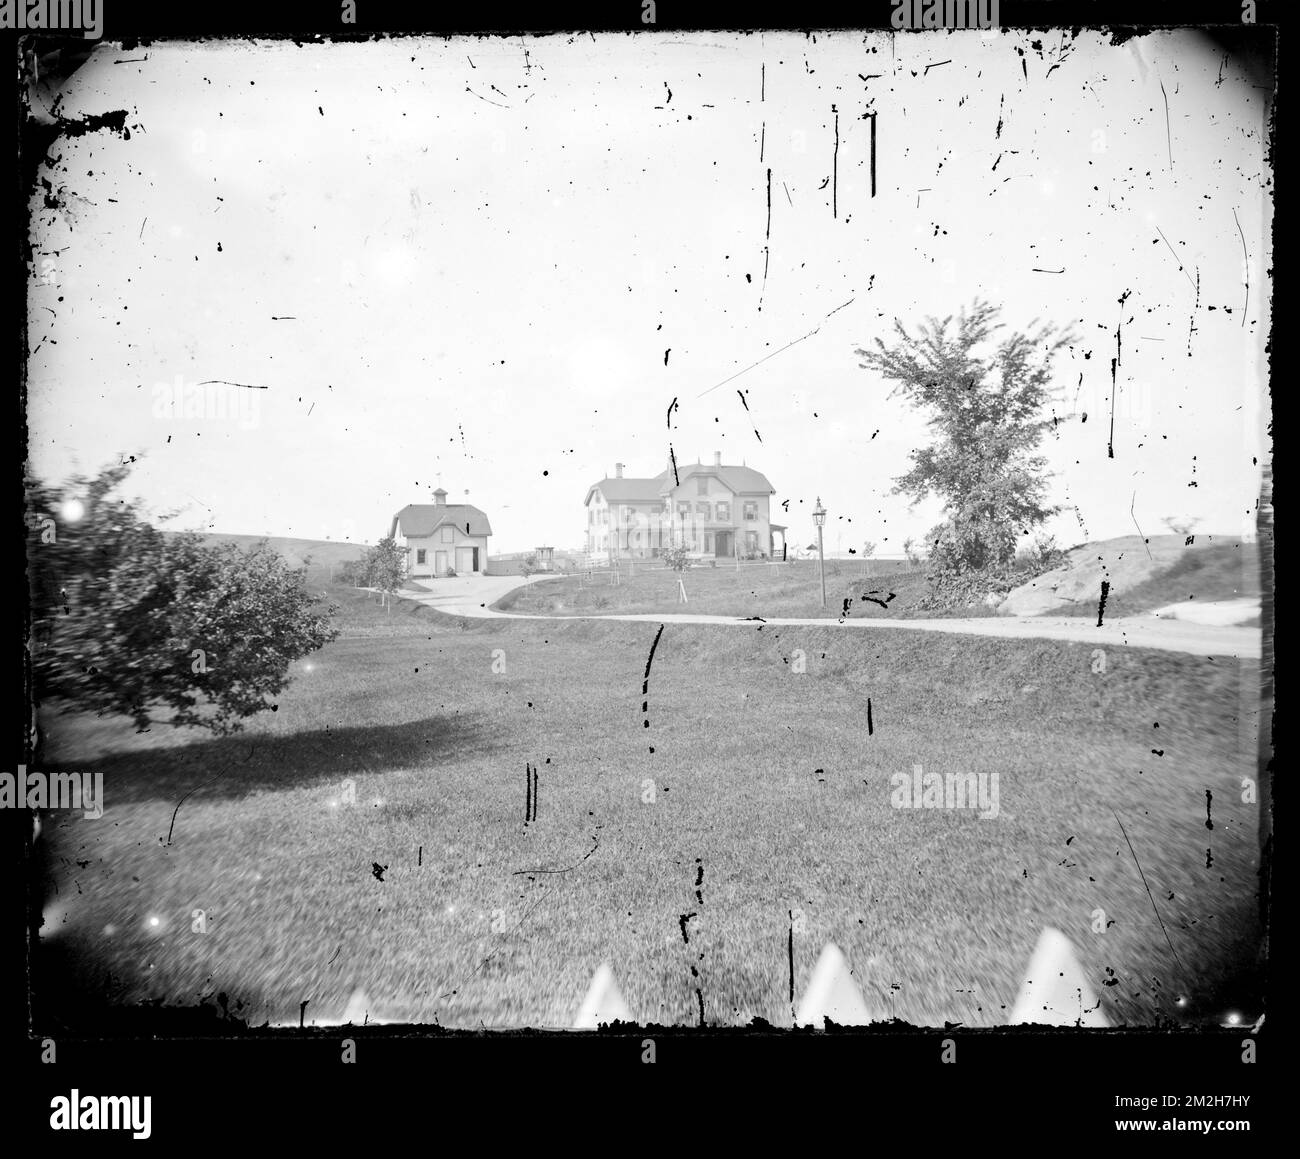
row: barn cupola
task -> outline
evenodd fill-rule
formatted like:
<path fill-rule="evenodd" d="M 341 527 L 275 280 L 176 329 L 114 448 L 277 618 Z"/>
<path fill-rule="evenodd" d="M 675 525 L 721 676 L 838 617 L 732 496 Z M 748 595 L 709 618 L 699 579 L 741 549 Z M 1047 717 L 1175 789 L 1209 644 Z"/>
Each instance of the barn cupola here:
<path fill-rule="evenodd" d="M 445 505 L 447 493 L 444 489 L 438 488 L 433 492 L 435 503 L 436 505 L 441 506 Z"/>

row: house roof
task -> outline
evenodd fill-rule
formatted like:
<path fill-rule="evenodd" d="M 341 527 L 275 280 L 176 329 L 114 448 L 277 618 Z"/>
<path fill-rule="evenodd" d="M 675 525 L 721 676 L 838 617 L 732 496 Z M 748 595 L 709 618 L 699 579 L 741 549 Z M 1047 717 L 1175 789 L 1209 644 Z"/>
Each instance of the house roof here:
<path fill-rule="evenodd" d="M 696 463 L 678 466 L 677 479 L 684 480 L 700 472 L 715 475 L 734 492 L 738 494 L 774 494 L 775 490 L 768 479 L 760 472 L 746 466 L 718 465 Z M 668 471 L 659 477 L 664 481 L 660 489 L 667 490 L 677 485 L 672 472 Z"/>
<path fill-rule="evenodd" d="M 607 503 L 656 502 L 681 482 L 700 472 L 716 475 L 734 494 L 774 494 L 775 490 L 763 474 L 746 466 L 733 466 L 696 463 L 678 466 L 675 476 L 673 470 L 666 470 L 652 478 L 606 478 L 590 487 L 584 502 L 589 503 L 593 492 L 599 488 Z"/>
<path fill-rule="evenodd" d="M 607 478 L 589 487 L 585 502 L 589 502 L 593 492 L 599 488 L 607 502 L 621 503 L 632 502 L 658 502 L 660 497 L 659 478 Z"/>
<path fill-rule="evenodd" d="M 467 530 L 467 534 L 485 536 L 492 534 L 488 518 L 479 508 L 467 504 L 409 504 L 394 516 L 390 534 L 396 536 L 398 529 L 406 538 L 421 538 L 429 536 L 443 523 L 451 523 Z"/>

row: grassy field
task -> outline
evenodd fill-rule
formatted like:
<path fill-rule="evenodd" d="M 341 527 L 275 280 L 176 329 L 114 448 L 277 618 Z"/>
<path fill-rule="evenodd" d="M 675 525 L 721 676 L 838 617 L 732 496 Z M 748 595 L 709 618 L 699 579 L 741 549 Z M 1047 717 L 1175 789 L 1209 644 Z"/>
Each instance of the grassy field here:
<path fill-rule="evenodd" d="M 687 613 L 714 615 L 837 619 L 846 615 L 856 618 L 938 616 L 945 613 L 917 609 L 927 588 L 923 567 L 880 562 L 827 561 L 826 568 L 827 605 L 822 607 L 818 562 L 803 560 L 792 563 L 688 568 L 682 575 L 656 564 L 638 565 L 630 576 L 625 565 L 616 586 L 607 570 L 595 569 L 590 581 L 573 577 L 545 581 L 509 593 L 492 606 L 497 610 L 531 614 L 561 615 Z M 992 615 L 989 609 L 981 606 L 950 610 L 952 616 Z M 688 603 L 679 602 L 678 578 L 685 584 Z"/>
<path fill-rule="evenodd" d="M 225 995 L 232 1013 L 252 1023 L 338 1015 L 356 985 L 370 993 L 374 1016 L 454 1026 L 570 1025 L 597 964 L 609 960 L 635 1018 L 668 1023 L 709 1023 L 789 1022 L 788 915 L 803 911 L 793 959 L 796 1000 L 825 941 L 841 946 L 878 1015 L 924 1024 L 1003 1025 L 1040 928 L 1052 923 L 1073 939 L 1116 1021 L 1148 1024 L 1162 1015 L 1219 1016 L 1225 1004 L 1252 1002 L 1257 810 L 1241 802 L 1240 777 L 1255 774 L 1235 724 L 1240 687 L 1254 688 L 1255 665 L 1135 650 L 1111 651 L 1105 674 L 1093 674 L 1087 646 L 907 633 L 862 635 L 828 628 L 666 627 L 642 697 L 654 624 L 459 620 L 403 602 L 391 614 L 349 589 L 335 589 L 347 635 L 298 667 L 292 687 L 240 737 L 219 739 L 161 729 L 139 736 L 115 722 L 45 711 L 41 768 L 105 774 L 105 817 L 48 814 L 43 840 L 50 918 L 33 969 L 38 1026 L 71 1023 L 103 1003 L 190 1005 Z M 891 807 L 891 779 L 917 763 L 928 771 L 998 773 L 1000 813 Z M 537 819 L 525 824 L 526 764 L 538 768 Z M 207 933 L 191 931 L 193 910 L 206 912 Z M 1205 828 L 1206 790 L 1213 792 L 1213 831 Z M 1151 896 L 1116 820 L 1123 820 Z M 1097 908 L 1114 924 L 1093 932 Z"/>

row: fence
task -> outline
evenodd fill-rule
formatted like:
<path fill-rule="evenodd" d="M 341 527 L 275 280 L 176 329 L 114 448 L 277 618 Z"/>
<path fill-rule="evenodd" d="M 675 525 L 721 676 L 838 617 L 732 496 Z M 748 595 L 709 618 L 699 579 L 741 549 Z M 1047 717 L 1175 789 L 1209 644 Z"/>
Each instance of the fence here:
<path fill-rule="evenodd" d="M 526 556 L 488 557 L 485 574 L 492 576 L 522 575 Z M 556 555 L 550 568 L 544 569 L 534 565 L 533 570 L 534 574 L 557 575 L 571 574 L 579 569 L 579 563 L 573 557 Z"/>
<path fill-rule="evenodd" d="M 1068 938 L 1049 926 L 1040 935 L 1008 1021 L 1011 1026 L 1024 1024 L 1102 1028 L 1111 1026 Z M 824 946 L 801 1003 L 793 1016 L 794 1026 L 823 1028 L 826 1018 L 841 1026 L 861 1026 L 892 1020 L 893 1015 L 872 1010 L 855 981 L 847 959 L 834 944 Z M 634 1021 L 618 987 L 612 969 L 607 962 L 599 966 L 576 1016 L 573 1029 L 595 1029 L 604 1024 Z M 371 1015 L 372 1005 L 364 989 L 355 989 L 341 1015 L 331 1018 L 306 1017 L 304 1011 L 298 1020 L 270 1022 L 272 1028 L 404 1024 L 404 1020 Z"/>

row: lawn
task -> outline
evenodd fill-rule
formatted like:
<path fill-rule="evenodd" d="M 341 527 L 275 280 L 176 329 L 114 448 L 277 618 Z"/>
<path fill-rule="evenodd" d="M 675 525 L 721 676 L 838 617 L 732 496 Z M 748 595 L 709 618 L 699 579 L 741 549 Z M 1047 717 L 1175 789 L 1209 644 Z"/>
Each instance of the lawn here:
<path fill-rule="evenodd" d="M 1256 925 L 1257 809 L 1241 802 L 1240 778 L 1256 774 L 1235 722 L 1240 694 L 1258 679 L 1255 664 L 1135 650 L 1111 650 L 1105 673 L 1094 673 L 1088 646 L 900 632 L 863 634 L 822 627 L 667 626 L 641 693 L 654 624 L 456 620 L 404 602 L 392 611 L 338 588 L 347 635 L 297 667 L 292 687 L 241 736 L 222 740 L 160 728 L 142 736 L 87 715 L 44 712 L 42 769 L 104 772 L 104 819 L 48 814 L 42 842 L 52 916 L 33 966 L 37 1027 L 73 1023 L 101 1003 L 211 1004 L 220 993 L 249 1024 L 337 1015 L 356 985 L 370 993 L 374 1016 L 454 1026 L 569 1026 L 597 964 L 608 959 L 634 1016 L 643 1022 L 698 1023 L 745 1024 L 755 1017 L 789 1024 L 789 915 L 802 913 L 793 948 L 796 1002 L 825 941 L 840 945 L 878 1015 L 923 1024 L 1003 1025 L 1041 927 L 1055 924 L 1074 941 L 1114 1020 L 1148 1024 L 1160 1016 L 1218 1017 L 1227 1002 L 1250 1005 Z M 925 771 L 998 773 L 1000 813 L 891 807 L 891 774 Z M 537 817 L 525 823 L 526 765 L 538 768 Z M 191 930 L 194 910 L 205 911 L 207 933 Z M 1205 827 L 1207 790 L 1213 793 L 1213 831 Z M 1112 924 L 1094 933 L 1096 909 Z"/>
<path fill-rule="evenodd" d="M 687 613 L 770 618 L 892 618 L 993 615 L 983 606 L 954 609 L 947 613 L 921 610 L 916 606 L 928 591 L 923 567 L 884 561 L 828 561 L 826 565 L 826 606 L 822 605 L 818 561 L 803 560 L 791 563 L 751 564 L 692 567 L 679 574 L 655 562 L 638 563 L 630 574 L 625 560 L 616 585 L 608 569 L 594 569 L 589 577 L 567 577 L 544 581 L 510 592 L 492 606 L 498 610 L 529 614 L 561 615 Z M 680 602 L 678 579 L 686 588 L 687 603 Z"/>

